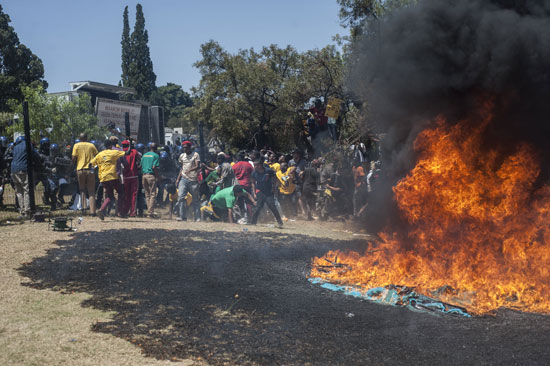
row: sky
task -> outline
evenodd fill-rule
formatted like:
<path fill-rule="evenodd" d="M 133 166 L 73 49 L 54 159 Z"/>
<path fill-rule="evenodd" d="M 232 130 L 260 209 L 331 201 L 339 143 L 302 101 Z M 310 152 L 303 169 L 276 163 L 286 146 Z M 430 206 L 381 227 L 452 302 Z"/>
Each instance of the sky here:
<path fill-rule="evenodd" d="M 338 18 L 339 9 L 336 0 L 145 0 L 141 0 L 148 34 L 150 51 L 158 86 L 171 82 L 181 85 L 187 91 L 200 82 L 200 74 L 192 64 L 200 59 L 200 45 L 212 39 L 231 52 L 252 47 L 257 49 L 274 43 L 282 47 L 290 45 L 300 51 L 323 47 L 332 43 L 332 37 L 337 34 L 347 34 L 347 30 L 341 27 Z M 104 0 L 2 0 L 3 11 L 8 14 L 20 41 L 32 50 L 44 62 L 45 78 L 49 84 L 48 92 L 69 91 L 69 82 L 87 80 L 117 85 L 120 79 L 121 69 L 121 44 L 123 10 L 126 5 L 129 9 L 130 29 L 134 27 L 136 1 Z"/>

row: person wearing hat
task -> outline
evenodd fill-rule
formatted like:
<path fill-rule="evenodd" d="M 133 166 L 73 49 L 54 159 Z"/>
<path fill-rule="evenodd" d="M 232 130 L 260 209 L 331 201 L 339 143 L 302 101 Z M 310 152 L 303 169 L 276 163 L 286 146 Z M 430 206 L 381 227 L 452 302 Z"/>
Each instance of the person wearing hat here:
<path fill-rule="evenodd" d="M 178 202 L 180 206 L 180 216 L 178 217 L 178 221 L 187 221 L 187 202 L 185 198 L 189 192 L 192 197 L 192 203 L 195 221 L 201 221 L 200 216 L 199 187 L 198 176 L 200 168 L 200 155 L 192 150 L 192 142 L 187 140 L 182 142 L 183 151 L 178 160 L 181 166 L 181 168 L 176 181 L 176 185 L 178 186 Z"/>
<path fill-rule="evenodd" d="M 139 183 L 139 173 L 142 155 L 135 149 L 133 149 L 129 140 L 124 140 L 122 143 L 122 148 L 125 152 L 131 149 L 130 153 L 124 156 L 125 162 L 122 173 L 123 173 L 124 201 L 122 208 L 122 215 L 125 216 L 136 217 L 136 205 Z"/>

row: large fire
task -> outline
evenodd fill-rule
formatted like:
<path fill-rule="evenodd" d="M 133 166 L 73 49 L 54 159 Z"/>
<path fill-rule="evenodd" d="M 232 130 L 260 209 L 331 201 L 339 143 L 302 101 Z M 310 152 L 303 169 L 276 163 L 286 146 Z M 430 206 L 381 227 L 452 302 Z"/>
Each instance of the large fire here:
<path fill-rule="evenodd" d="M 406 234 L 387 232 L 378 234 L 382 241 L 369 243 L 365 253 L 331 251 L 321 258 L 314 258 L 310 277 L 319 277 L 331 282 L 348 284 L 367 289 L 392 285 L 412 286 L 418 292 L 445 302 L 465 306 L 471 313 L 483 314 L 502 307 L 535 312 L 550 313 L 550 186 L 534 187 L 541 170 L 537 154 L 527 143 L 515 146 L 504 155 L 501 151 L 482 149 L 482 134 L 493 121 L 490 113 L 486 112 L 476 124 L 468 119 L 451 126 L 439 117 L 435 127 L 425 130 L 417 137 L 414 147 L 419 157 L 415 168 L 393 188 L 394 197 L 401 214 L 411 227 Z"/>

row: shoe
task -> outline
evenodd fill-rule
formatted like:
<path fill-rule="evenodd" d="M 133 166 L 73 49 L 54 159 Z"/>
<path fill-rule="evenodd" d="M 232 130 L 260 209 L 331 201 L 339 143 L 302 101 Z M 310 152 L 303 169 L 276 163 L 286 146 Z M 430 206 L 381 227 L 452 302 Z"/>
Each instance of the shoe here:
<path fill-rule="evenodd" d="M 103 221 L 104 221 L 104 217 L 105 217 L 104 213 L 102 211 L 98 211 L 96 214 L 99 219 Z"/>
<path fill-rule="evenodd" d="M 283 223 L 279 224 L 278 223 L 277 228 L 282 229 L 283 228 L 283 224 L 281 224 Z"/>
<path fill-rule="evenodd" d="M 185 218 L 177 217 L 176 221 L 187 221 L 187 219 Z"/>
<path fill-rule="evenodd" d="M 195 222 L 201 222 L 201 220 L 202 219 L 199 218 L 195 219 Z"/>

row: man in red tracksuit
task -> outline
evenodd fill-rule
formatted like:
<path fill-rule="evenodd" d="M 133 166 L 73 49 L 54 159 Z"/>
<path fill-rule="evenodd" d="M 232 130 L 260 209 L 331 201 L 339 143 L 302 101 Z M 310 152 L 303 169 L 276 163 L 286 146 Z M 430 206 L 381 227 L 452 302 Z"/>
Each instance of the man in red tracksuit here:
<path fill-rule="evenodd" d="M 136 215 L 136 205 L 139 183 L 139 179 L 138 177 L 140 168 L 141 154 L 136 149 L 132 149 L 130 153 L 124 156 L 125 162 L 123 171 L 124 191 L 124 201 L 122 211 L 122 215 L 126 216 L 135 217 Z M 123 150 L 126 151 L 130 148 L 130 141 L 125 139 L 122 143 Z"/>

